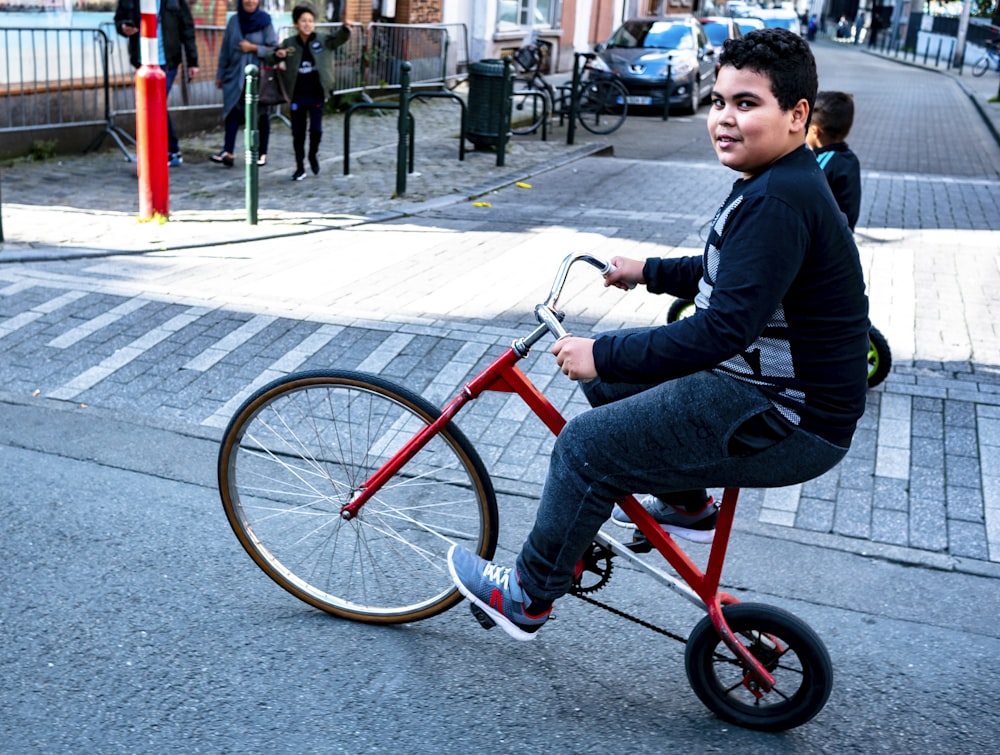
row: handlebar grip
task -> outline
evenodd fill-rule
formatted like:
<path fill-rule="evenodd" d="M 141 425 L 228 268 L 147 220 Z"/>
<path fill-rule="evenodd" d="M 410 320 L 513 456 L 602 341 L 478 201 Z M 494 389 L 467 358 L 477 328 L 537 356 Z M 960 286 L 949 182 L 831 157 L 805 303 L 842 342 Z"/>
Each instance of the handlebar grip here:
<path fill-rule="evenodd" d="M 614 264 L 609 261 L 601 272 L 603 276 L 608 275 L 618 269 Z M 636 283 L 619 282 L 612 285 L 614 285 L 625 290 L 632 290 L 636 288 Z"/>

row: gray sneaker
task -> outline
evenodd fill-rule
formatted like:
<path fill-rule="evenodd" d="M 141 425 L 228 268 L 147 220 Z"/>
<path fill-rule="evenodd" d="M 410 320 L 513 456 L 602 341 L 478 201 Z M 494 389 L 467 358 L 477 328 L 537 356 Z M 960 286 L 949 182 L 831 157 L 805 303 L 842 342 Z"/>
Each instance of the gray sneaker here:
<path fill-rule="evenodd" d="M 524 595 L 517 580 L 516 570 L 498 565 L 481 558 L 461 546 L 453 545 L 448 552 L 448 566 L 452 578 L 461 593 L 476 605 L 509 635 L 515 639 L 524 641 L 534 639 L 535 633 L 549 617 L 552 607 L 535 616 L 524 609 Z"/>
<path fill-rule="evenodd" d="M 703 509 L 695 513 L 690 513 L 666 503 L 652 495 L 645 495 L 638 500 L 645 510 L 651 514 L 665 531 L 693 542 L 707 544 L 713 542 L 718 514 L 718 506 L 711 497 Z M 635 525 L 620 506 L 616 504 L 612 513 L 612 522 L 618 526 L 635 529 Z"/>

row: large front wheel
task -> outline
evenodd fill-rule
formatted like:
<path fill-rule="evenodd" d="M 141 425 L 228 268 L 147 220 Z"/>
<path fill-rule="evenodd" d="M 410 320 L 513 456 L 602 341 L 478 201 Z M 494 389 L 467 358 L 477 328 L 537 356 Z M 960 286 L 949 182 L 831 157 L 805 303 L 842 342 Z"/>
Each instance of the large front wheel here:
<path fill-rule="evenodd" d="M 426 618 L 446 610 L 462 599 L 448 573 L 446 553 L 457 542 L 485 558 L 492 558 L 497 540 L 497 509 L 493 488 L 483 464 L 465 436 L 450 423 L 385 483 L 351 520 L 342 518 L 342 508 L 357 497 L 367 480 L 414 436 L 439 416 L 439 410 L 418 395 L 374 376 L 344 371 L 318 371 L 295 374 L 275 381 L 254 393 L 236 412 L 224 434 L 218 462 L 218 478 L 224 511 L 243 548 L 269 577 L 296 597 L 334 615 L 371 623 L 401 623 Z"/>
<path fill-rule="evenodd" d="M 808 625 L 787 611 L 763 604 L 739 603 L 722 608 L 725 619 L 737 639 L 775 679 L 775 686 L 768 692 L 757 689 L 751 676 L 734 654 L 722 641 L 707 616 L 698 623 L 688 639 L 685 654 L 685 665 L 690 684 L 701 701 L 721 718 L 741 726 L 761 731 L 781 731 L 801 725 L 812 719 L 824 706 L 832 689 L 833 669 L 827 650 L 819 638 Z"/>
<path fill-rule="evenodd" d="M 972 66 L 972 75 L 979 77 L 983 76 L 989 68 L 990 60 L 988 55 L 985 55 Z"/>

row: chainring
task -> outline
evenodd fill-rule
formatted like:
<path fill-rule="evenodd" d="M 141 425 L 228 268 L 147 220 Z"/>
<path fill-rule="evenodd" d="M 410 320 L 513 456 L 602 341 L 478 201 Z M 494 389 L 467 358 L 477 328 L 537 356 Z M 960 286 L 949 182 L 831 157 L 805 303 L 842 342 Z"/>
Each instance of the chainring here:
<path fill-rule="evenodd" d="M 573 595 L 581 595 L 595 592 L 603 588 L 610 579 L 613 567 L 612 561 L 614 554 L 611 549 L 597 543 L 592 543 L 589 549 L 582 557 L 577 567 L 577 573 L 570 591 Z"/>

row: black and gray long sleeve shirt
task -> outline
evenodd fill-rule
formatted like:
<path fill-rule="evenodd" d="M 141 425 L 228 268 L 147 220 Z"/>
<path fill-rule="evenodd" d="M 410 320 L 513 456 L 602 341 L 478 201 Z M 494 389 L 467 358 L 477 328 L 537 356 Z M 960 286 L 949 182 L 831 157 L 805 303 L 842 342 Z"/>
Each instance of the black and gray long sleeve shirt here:
<path fill-rule="evenodd" d="M 658 383 L 709 368 L 759 387 L 790 422 L 837 445 L 847 447 L 864 408 L 867 387 L 868 307 L 861 265 L 852 234 L 811 151 L 803 145 L 751 179 L 738 179 L 712 222 L 704 253 L 700 257 L 652 258 L 645 262 L 644 275 L 648 291 L 695 299 L 696 314 L 673 323 L 636 332 L 606 334 L 598 337 L 593 348 L 598 376 L 609 382 Z"/>

